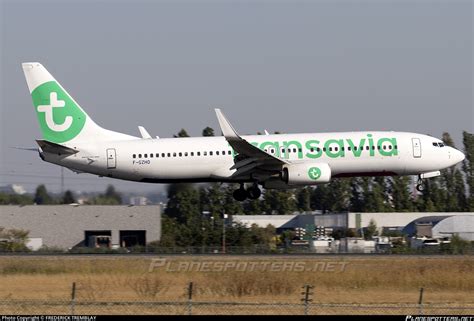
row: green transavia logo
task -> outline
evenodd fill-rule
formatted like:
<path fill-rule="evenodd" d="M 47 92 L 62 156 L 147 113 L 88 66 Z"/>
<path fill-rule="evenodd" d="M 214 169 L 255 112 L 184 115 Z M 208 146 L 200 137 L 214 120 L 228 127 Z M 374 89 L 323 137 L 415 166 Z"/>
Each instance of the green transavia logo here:
<path fill-rule="evenodd" d="M 321 170 L 317 167 L 311 167 L 308 171 L 308 175 L 310 179 L 315 180 L 319 179 L 321 176 Z"/>
<path fill-rule="evenodd" d="M 39 86 L 31 93 L 33 102 L 37 112 L 37 116 L 44 139 L 57 143 L 67 142 L 77 136 L 81 131 L 85 124 L 86 116 L 83 112 L 70 97 L 55 81 L 50 81 Z"/>

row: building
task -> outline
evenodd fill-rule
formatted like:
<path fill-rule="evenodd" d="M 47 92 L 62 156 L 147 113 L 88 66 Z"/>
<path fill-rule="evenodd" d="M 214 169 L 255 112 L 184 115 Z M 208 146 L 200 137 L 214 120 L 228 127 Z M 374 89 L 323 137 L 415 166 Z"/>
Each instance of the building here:
<path fill-rule="evenodd" d="M 379 231 L 389 230 L 402 231 L 405 226 L 417 219 L 427 216 L 434 217 L 461 216 L 474 217 L 474 213 L 458 212 L 438 212 L 434 213 L 416 212 L 358 213 L 349 212 L 344 213 L 322 214 L 273 215 L 233 215 L 233 221 L 242 223 L 248 226 L 255 224 L 260 227 L 265 227 L 270 224 L 274 226 L 279 231 L 289 229 L 304 228 L 309 225 L 318 226 L 323 226 L 327 228 L 340 229 L 352 229 L 359 230 L 367 227 L 372 220 L 376 224 Z M 474 228 L 472 225 L 467 225 L 468 232 L 463 229 L 464 233 L 474 233 Z M 461 229 L 461 226 L 455 227 Z"/>
<path fill-rule="evenodd" d="M 420 238 L 424 237 L 428 238 L 437 239 L 449 238 L 453 235 L 457 235 L 463 239 L 470 241 L 474 241 L 474 215 L 461 215 L 451 216 L 447 213 L 449 215 L 439 216 L 425 216 L 417 219 L 406 225 L 402 232 L 407 235 Z"/>
<path fill-rule="evenodd" d="M 27 206 L 0 206 L 0 226 L 8 229 L 15 228 L 29 231 L 30 243 L 32 248 L 36 249 L 42 246 L 67 249 L 86 246 L 93 247 L 101 246 L 113 248 L 145 245 L 150 242 L 160 240 L 161 232 L 161 206 L 106 206 L 80 205 L 31 205 Z"/>

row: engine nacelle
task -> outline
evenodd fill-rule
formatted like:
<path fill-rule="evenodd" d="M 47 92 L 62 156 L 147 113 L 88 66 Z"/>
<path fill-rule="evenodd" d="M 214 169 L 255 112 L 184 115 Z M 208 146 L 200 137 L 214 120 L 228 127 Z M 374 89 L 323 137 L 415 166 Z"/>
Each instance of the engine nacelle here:
<path fill-rule="evenodd" d="M 314 185 L 319 184 L 326 183 L 330 182 L 331 178 L 331 169 L 327 163 L 307 162 L 303 163 L 296 163 L 285 165 L 283 169 L 283 180 L 286 184 L 295 186 L 302 185 Z"/>

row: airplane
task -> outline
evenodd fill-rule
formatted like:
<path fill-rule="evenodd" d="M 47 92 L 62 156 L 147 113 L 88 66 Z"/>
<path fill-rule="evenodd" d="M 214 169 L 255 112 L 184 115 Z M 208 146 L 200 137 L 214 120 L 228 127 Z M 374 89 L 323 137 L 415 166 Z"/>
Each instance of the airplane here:
<path fill-rule="evenodd" d="M 417 190 L 423 191 L 423 180 L 440 175 L 440 170 L 453 166 L 464 160 L 465 156 L 461 151 L 445 145 L 440 139 L 417 133 L 388 131 L 372 131 L 284 134 L 271 135 L 265 129 L 265 135 L 240 135 L 219 108 L 215 110 L 223 137 L 153 138 L 144 127 L 139 126 L 141 138 L 105 129 L 96 124 L 91 118 L 44 67 L 38 61 L 21 64 L 34 105 L 43 138 L 36 140 L 41 160 L 68 168 L 78 173 L 89 173 L 101 176 L 132 181 L 152 183 L 205 182 L 237 183 L 241 186 L 232 193 L 236 200 L 257 199 L 261 196 L 260 186 L 266 189 L 284 189 L 328 183 L 333 179 L 344 177 L 414 175 L 418 176 Z"/>

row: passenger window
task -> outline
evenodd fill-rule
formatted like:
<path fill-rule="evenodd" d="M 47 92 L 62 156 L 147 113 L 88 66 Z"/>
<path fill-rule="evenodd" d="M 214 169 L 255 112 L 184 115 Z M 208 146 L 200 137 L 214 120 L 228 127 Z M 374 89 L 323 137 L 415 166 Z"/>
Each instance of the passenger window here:
<path fill-rule="evenodd" d="M 150 156 L 150 158 L 153 158 L 153 153 L 151 153 Z"/>
<path fill-rule="evenodd" d="M 136 154 L 133 154 L 132 158 L 133 156 L 134 160 L 136 158 Z"/>
<path fill-rule="evenodd" d="M 171 153 L 167 153 L 167 157 L 171 157 Z"/>
<path fill-rule="evenodd" d="M 369 150 L 370 147 L 368 146 L 366 146 L 366 150 Z"/>
<path fill-rule="evenodd" d="M 293 148 L 293 152 L 295 152 L 296 154 L 297 150 L 296 148 L 295 148 Z"/>
<path fill-rule="evenodd" d="M 198 156 L 200 156 L 200 152 L 198 150 L 197 155 Z"/>
<path fill-rule="evenodd" d="M 165 157 L 165 153 L 163 153 L 160 155 L 164 158 Z"/>
<path fill-rule="evenodd" d="M 216 155 L 218 156 L 219 155 L 219 151 L 216 151 Z"/>
<path fill-rule="evenodd" d="M 156 157 L 158 158 L 160 154 L 158 153 L 156 153 Z"/>
<path fill-rule="evenodd" d="M 333 149 L 337 152 L 338 151 L 338 147 L 336 147 Z"/>
<path fill-rule="evenodd" d="M 372 150 L 375 150 L 375 146 L 372 146 Z"/>
<path fill-rule="evenodd" d="M 388 145 L 388 149 L 391 150 L 393 148 L 392 145 Z"/>
<path fill-rule="evenodd" d="M 233 154 L 232 153 L 229 149 L 228 154 L 229 155 Z"/>
<path fill-rule="evenodd" d="M 180 151 L 179 153 L 179 157 L 182 157 L 182 153 Z"/>
<path fill-rule="evenodd" d="M 184 155 L 186 158 L 188 156 L 188 152 L 185 152 Z"/>
<path fill-rule="evenodd" d="M 272 155 L 275 151 L 274 149 L 271 149 L 271 150 Z"/>
<path fill-rule="evenodd" d="M 329 151 L 332 151 L 332 147 L 329 147 Z"/>
<path fill-rule="evenodd" d="M 381 148 L 380 144 L 378 147 L 377 145 L 377 149 L 380 150 Z"/>
<path fill-rule="evenodd" d="M 354 146 L 354 151 L 357 151 L 357 146 Z"/>
<path fill-rule="evenodd" d="M 142 158 L 142 155 L 140 154 L 137 155 L 139 156 L 137 157 Z"/>
<path fill-rule="evenodd" d="M 213 156 L 213 151 L 210 151 L 209 154 L 211 156 Z"/>
<path fill-rule="evenodd" d="M 316 149 L 318 153 L 319 151 L 320 153 L 321 149 L 319 147 Z"/>
<path fill-rule="evenodd" d="M 326 152 L 326 148 L 324 146 L 323 151 Z"/>
<path fill-rule="evenodd" d="M 226 152 L 224 151 L 222 151 L 222 155 L 226 155 Z"/>
<path fill-rule="evenodd" d="M 394 145 L 394 149 L 397 150 L 398 149 L 397 145 Z"/>
<path fill-rule="evenodd" d="M 302 152 L 302 149 L 300 148 L 297 150 L 300 152 Z"/>
<path fill-rule="evenodd" d="M 445 146 L 444 143 L 439 143 L 440 148 L 441 147 L 444 147 Z"/>
<path fill-rule="evenodd" d="M 175 153 L 173 153 L 173 157 L 176 157 L 178 155 Z"/>
<path fill-rule="evenodd" d="M 194 152 L 190 152 L 190 156 L 194 156 Z"/>
<path fill-rule="evenodd" d="M 348 151 L 351 151 L 351 147 L 349 145 L 348 147 Z"/>
<path fill-rule="evenodd" d="M 432 142 L 433 146 L 438 147 L 438 143 L 434 142 L 433 143 Z"/>
<path fill-rule="evenodd" d="M 313 152 L 314 152 L 314 148 L 310 148 L 310 151 Z"/>
<path fill-rule="evenodd" d="M 144 154 L 144 158 L 148 158 L 148 154 Z"/>
<path fill-rule="evenodd" d="M 204 151 L 203 154 L 205 156 L 207 156 L 207 151 Z"/>

